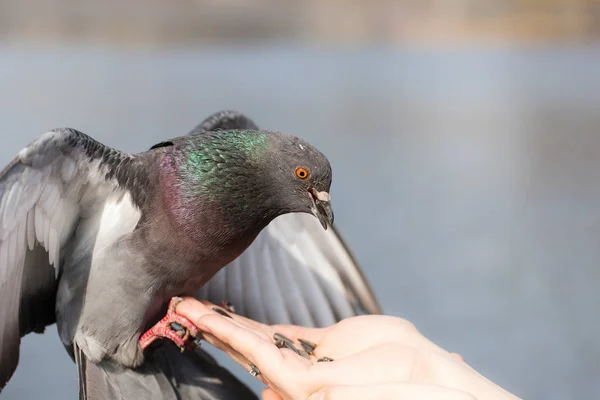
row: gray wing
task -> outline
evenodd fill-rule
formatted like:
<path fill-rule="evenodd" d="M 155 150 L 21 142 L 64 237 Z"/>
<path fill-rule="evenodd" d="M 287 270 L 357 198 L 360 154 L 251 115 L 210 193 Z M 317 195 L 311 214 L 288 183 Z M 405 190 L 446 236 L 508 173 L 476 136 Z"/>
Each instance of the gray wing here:
<path fill-rule="evenodd" d="M 381 307 L 357 263 L 335 228 L 324 230 L 315 218 L 307 214 L 287 214 L 277 218 L 262 231 L 250 247 L 237 259 L 219 272 L 197 293 L 197 297 L 210 300 L 214 302 L 229 301 L 236 307 L 236 312 L 265 323 L 289 323 L 310 326 L 326 326 L 348 317 L 364 312 L 374 314 L 381 313 Z M 249 118 L 235 111 L 223 111 L 211 115 L 189 134 L 200 134 L 206 130 L 258 128 Z"/>
<path fill-rule="evenodd" d="M 183 353 L 171 343 L 167 343 L 149 351 L 142 366 L 134 370 L 122 367 L 108 359 L 97 364 L 88 361 L 80 355 L 75 357 L 80 375 L 80 399 L 87 400 L 177 400 L 184 399 L 207 400 L 257 400 L 256 396 L 251 390 L 215 361 L 210 355 L 200 349 Z"/>
<path fill-rule="evenodd" d="M 250 119 L 242 113 L 232 110 L 224 110 L 212 114 L 194 128 L 188 135 L 192 135 L 201 134 L 208 131 L 227 130 L 241 129 L 258 130 L 258 126 Z"/>
<path fill-rule="evenodd" d="M 144 176 L 134 173 L 139 170 L 135 157 L 109 148 L 82 133 L 72 129 L 59 129 L 45 134 L 39 139 L 19 152 L 17 156 L 0 174 L 0 391 L 12 375 L 18 362 L 20 338 L 31 331 L 41 332 L 46 325 L 55 322 L 54 308 L 58 275 L 61 271 L 62 251 L 73 233 L 81 217 L 100 207 L 109 196 L 123 196 L 122 188 L 133 184 Z M 142 202 L 142 194 L 134 191 L 130 193 L 135 202 Z"/>
<path fill-rule="evenodd" d="M 333 229 L 324 230 L 315 218 L 307 214 L 288 214 L 277 218 L 262 231 L 250 247 L 239 257 L 219 272 L 197 293 L 197 297 L 217 302 L 228 301 L 235 305 L 237 313 L 265 323 L 292 324 L 317 327 L 330 325 L 342 319 L 365 312 L 370 313 L 381 313 L 381 308 L 360 269 L 344 244 Z"/>

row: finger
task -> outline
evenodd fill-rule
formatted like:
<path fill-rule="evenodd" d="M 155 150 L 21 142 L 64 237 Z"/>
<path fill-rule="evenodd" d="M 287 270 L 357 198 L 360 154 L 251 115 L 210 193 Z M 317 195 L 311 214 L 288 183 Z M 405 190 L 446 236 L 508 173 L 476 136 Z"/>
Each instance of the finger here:
<path fill-rule="evenodd" d="M 205 333 L 204 335 L 206 341 L 218 349 L 224 352 L 233 360 L 250 373 L 252 373 L 253 367 L 252 369 L 253 363 L 247 359 L 241 354 L 236 351 L 210 334 Z M 272 384 L 264 374 L 260 373 L 254 377 L 259 380 L 268 386 L 271 386 Z"/>
<path fill-rule="evenodd" d="M 310 396 L 308 400 L 361 400 L 365 399 L 378 400 L 396 399 L 411 400 L 419 400 L 423 399 L 434 400 L 476 400 L 474 396 L 464 392 L 431 385 L 422 385 L 402 383 L 386 383 L 382 384 L 358 386 L 337 386 L 325 388 Z"/>
<path fill-rule="evenodd" d="M 224 352 L 231 358 L 235 361 L 242 366 L 247 369 L 248 365 L 249 365 L 250 361 L 241 354 L 226 344 L 216 338 L 212 334 L 205 333 L 204 335 L 206 342 L 207 342 L 218 349 Z"/>
<path fill-rule="evenodd" d="M 194 322 L 199 319 L 203 316 L 215 312 L 210 308 L 214 306 L 209 303 L 205 304 L 201 302 L 194 298 L 189 297 L 185 297 L 182 301 L 177 304 L 175 311 L 179 314 L 183 315 L 191 321 Z"/>
<path fill-rule="evenodd" d="M 232 318 L 235 315 L 208 301 L 200 301 L 191 297 L 185 297 L 184 300 L 177 304 L 176 308 L 176 312 L 186 317 L 193 322 L 205 315 L 217 313 L 223 316 Z M 241 317 L 237 316 L 236 320 L 241 320 Z"/>
<path fill-rule="evenodd" d="M 203 333 L 205 340 L 209 343 L 228 354 L 232 359 L 248 371 L 252 371 L 252 366 L 257 367 L 260 372 L 258 378 L 265 383 L 277 387 L 286 385 L 286 377 L 298 372 L 298 367 L 307 371 L 310 361 L 306 360 L 306 366 L 293 359 L 296 355 L 287 349 L 278 349 L 267 334 L 248 325 L 237 316 L 231 318 L 227 318 L 213 310 L 210 303 L 202 303 L 194 299 L 187 299 L 180 303 L 182 307 L 176 311 L 188 315 Z M 292 359 L 292 363 L 285 363 L 286 359 Z"/>
<path fill-rule="evenodd" d="M 279 329 L 274 329 L 272 326 L 259 323 L 254 321 L 237 315 L 232 316 L 216 307 L 210 307 L 212 304 L 201 302 L 212 309 L 215 312 L 231 319 L 233 323 L 242 328 L 251 330 L 255 333 L 267 340 L 274 343 L 279 342 L 283 340 L 284 346 L 276 345 L 281 348 L 284 347 L 290 349 L 303 357 L 308 358 L 318 345 L 305 337 L 294 338 L 289 338 L 286 333 L 291 332 L 306 332 L 304 328 L 293 326 L 287 326 L 288 329 L 283 329 L 285 333 Z M 312 338 L 316 335 L 307 335 Z M 205 315 L 210 314 L 208 311 Z"/>
<path fill-rule="evenodd" d="M 272 382 L 283 382 L 289 376 L 308 371 L 308 366 L 312 365 L 310 361 L 300 357 L 288 349 L 278 349 L 272 342 L 270 338 L 266 338 L 251 330 L 236 325 L 234 321 L 215 314 L 206 314 L 197 321 L 198 327 L 203 331 L 207 332 L 223 343 L 239 353 L 253 364 L 257 366 L 263 375 Z"/>
<path fill-rule="evenodd" d="M 262 400 L 283 400 L 283 398 L 278 395 L 273 389 L 269 388 L 268 388 L 264 390 L 263 390 L 261 394 Z"/>
<path fill-rule="evenodd" d="M 230 312 L 227 310 L 223 310 L 223 308 L 208 301 L 204 300 L 198 301 L 214 311 L 214 307 L 221 309 L 226 312 L 234 319 L 254 328 L 261 330 L 270 329 L 270 325 L 267 325 L 245 317 L 241 315 L 234 313 Z"/>
<path fill-rule="evenodd" d="M 228 313 L 219 308 L 220 312 L 215 311 L 216 306 L 210 302 L 204 301 L 199 301 L 193 298 L 188 297 L 178 304 L 176 310 L 177 312 L 191 320 L 194 324 L 198 325 L 198 321 L 204 316 L 209 315 L 220 315 L 226 318 L 230 317 L 230 321 L 239 327 L 251 330 L 265 338 L 270 338 L 274 335 L 268 325 L 261 324 L 238 315 Z"/>
<path fill-rule="evenodd" d="M 186 317 L 195 323 L 198 319 L 207 314 L 218 314 L 231 317 L 238 324 L 262 333 L 267 337 L 272 337 L 274 332 L 270 326 L 252 320 L 239 315 L 228 312 L 208 301 L 199 301 L 195 298 L 187 297 L 177 305 L 176 312 Z M 214 311 L 216 307 L 222 311 L 220 312 Z"/>

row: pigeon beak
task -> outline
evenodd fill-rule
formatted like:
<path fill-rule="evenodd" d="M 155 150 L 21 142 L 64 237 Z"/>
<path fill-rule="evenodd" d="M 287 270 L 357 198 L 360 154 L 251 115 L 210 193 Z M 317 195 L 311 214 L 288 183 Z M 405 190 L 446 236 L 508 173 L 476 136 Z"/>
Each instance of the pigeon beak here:
<path fill-rule="evenodd" d="M 330 200 L 330 196 L 328 192 L 324 191 L 319 192 L 314 188 L 310 188 L 310 195 L 313 201 L 313 207 L 311 207 L 311 212 L 319 221 L 325 230 L 326 229 L 333 224 L 334 219 L 334 215 L 331 206 Z"/>

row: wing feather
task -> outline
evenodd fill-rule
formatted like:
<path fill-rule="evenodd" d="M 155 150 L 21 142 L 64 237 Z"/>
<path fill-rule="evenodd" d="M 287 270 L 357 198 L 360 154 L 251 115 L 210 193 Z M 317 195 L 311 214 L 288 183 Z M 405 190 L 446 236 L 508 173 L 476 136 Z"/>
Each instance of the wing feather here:
<path fill-rule="evenodd" d="M 296 247 L 302 250 L 304 257 L 304 261 L 316 278 L 319 290 L 314 290 L 323 294 L 330 306 L 329 308 L 334 317 L 334 321 L 355 315 L 351 302 L 346 296 L 346 289 L 340 279 L 339 273 L 324 256 L 311 236 L 305 229 L 299 233 Z M 328 265 L 328 268 L 323 267 Z M 321 303 L 320 307 L 324 306 Z"/>
<path fill-rule="evenodd" d="M 288 320 L 280 322 L 283 323 L 292 323 L 293 321 L 300 325 L 313 325 L 312 318 L 309 308 L 304 300 L 303 295 L 298 284 L 298 279 L 294 275 L 294 271 L 291 264 L 286 260 L 286 255 L 282 248 L 270 246 L 270 251 L 273 257 L 276 268 L 279 284 L 283 289 L 285 305 L 290 314 Z"/>
<path fill-rule="evenodd" d="M 48 133 L 19 152 L 17 156 L 0 174 L 0 297 L 0 391 L 15 370 L 18 361 L 20 337 L 32 331 L 41 331 L 45 325 L 54 322 L 54 303 L 57 276 L 60 270 L 61 258 L 61 248 L 66 245 L 86 209 L 105 202 L 112 195 L 119 195 L 128 189 L 126 183 L 132 174 L 143 175 L 142 168 L 132 168 L 140 163 L 127 162 L 128 170 L 119 167 L 125 160 L 137 157 L 108 148 L 84 134 L 72 129 L 59 129 Z M 144 199 L 138 196 L 136 205 Z"/>
<path fill-rule="evenodd" d="M 263 305 L 269 303 L 263 299 L 263 293 L 262 289 L 260 272 L 258 268 L 259 266 L 256 262 L 259 254 L 253 253 L 248 255 L 250 262 L 244 263 L 243 259 L 238 261 L 236 267 L 240 269 L 244 287 L 244 293 L 231 293 L 231 298 L 227 301 L 231 301 L 234 305 L 242 302 L 245 309 L 244 315 L 251 315 L 259 321 L 267 320 L 267 308 Z M 225 273 L 222 269 L 218 274 Z M 238 298 L 243 301 L 238 303 Z M 243 297 L 238 296 L 241 294 Z"/>
<path fill-rule="evenodd" d="M 36 233 L 35 234 L 34 215 L 34 210 L 29 210 L 27 214 L 27 236 L 28 250 L 32 250 L 34 249 Z"/>
<path fill-rule="evenodd" d="M 279 279 L 279 274 L 274 262 L 274 258 L 270 253 L 269 248 L 263 244 L 258 250 L 257 254 L 259 262 L 257 270 L 265 269 L 271 272 L 267 274 L 259 273 L 260 282 L 271 290 L 261 292 L 264 303 L 261 305 L 265 308 L 268 320 L 273 321 L 282 321 L 282 323 L 290 323 L 290 319 L 288 315 L 286 304 L 287 293 L 282 290 L 281 279 Z M 264 307 L 265 303 L 269 307 Z"/>

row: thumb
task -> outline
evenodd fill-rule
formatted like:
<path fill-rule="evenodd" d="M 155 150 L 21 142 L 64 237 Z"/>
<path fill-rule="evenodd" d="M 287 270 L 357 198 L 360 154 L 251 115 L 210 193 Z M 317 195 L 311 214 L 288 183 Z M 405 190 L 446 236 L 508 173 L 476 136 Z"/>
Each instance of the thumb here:
<path fill-rule="evenodd" d="M 261 392 L 261 396 L 262 400 L 283 400 L 273 389 L 269 388 L 266 389 Z"/>
<path fill-rule="evenodd" d="M 464 392 L 437 386 L 403 383 L 386 383 L 381 384 L 358 386 L 337 386 L 324 388 L 310 396 L 307 400 L 360 400 L 364 399 L 379 400 L 395 399 L 412 400 L 428 399 L 429 400 L 477 400 L 471 395 Z"/>

